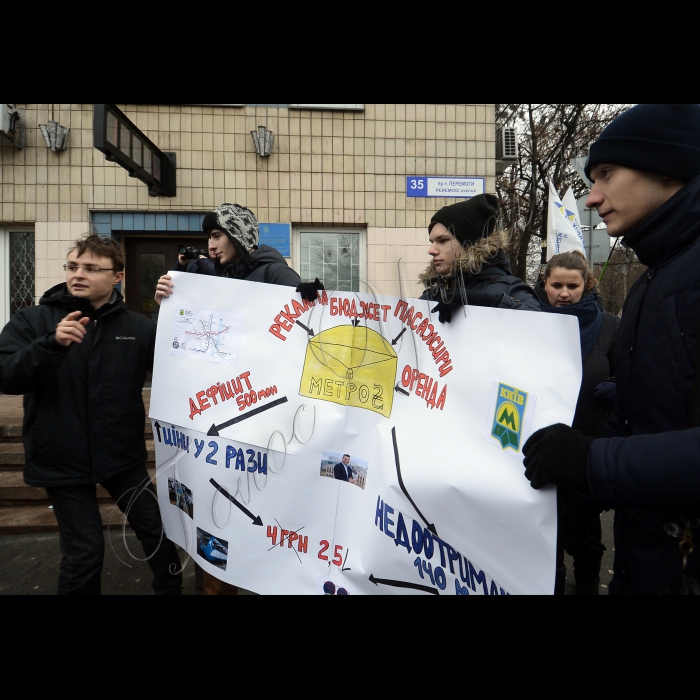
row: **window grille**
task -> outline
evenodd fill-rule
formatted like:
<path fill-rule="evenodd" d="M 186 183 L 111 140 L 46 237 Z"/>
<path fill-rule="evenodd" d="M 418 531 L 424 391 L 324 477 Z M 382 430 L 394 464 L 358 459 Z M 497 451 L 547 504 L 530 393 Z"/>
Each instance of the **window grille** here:
<path fill-rule="evenodd" d="M 359 233 L 349 232 L 309 232 L 301 231 L 300 245 L 301 278 L 305 281 L 312 281 L 317 277 L 321 280 L 326 288 L 341 291 L 360 291 L 359 272 Z"/>
<path fill-rule="evenodd" d="M 27 232 L 11 231 L 10 236 L 10 312 L 11 316 L 21 309 L 34 305 L 35 273 L 35 232 Z"/>

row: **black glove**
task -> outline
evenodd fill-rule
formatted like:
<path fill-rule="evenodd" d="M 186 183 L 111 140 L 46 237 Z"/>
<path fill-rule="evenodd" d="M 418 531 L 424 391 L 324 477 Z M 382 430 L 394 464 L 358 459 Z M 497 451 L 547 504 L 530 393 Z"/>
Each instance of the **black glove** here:
<path fill-rule="evenodd" d="M 594 389 L 593 398 L 597 406 L 613 406 L 615 403 L 617 394 L 615 381 L 605 381 L 598 384 Z"/>
<path fill-rule="evenodd" d="M 314 282 L 301 283 L 297 286 L 295 291 L 299 293 L 304 300 L 310 301 L 316 301 L 317 297 L 316 290 L 321 291 L 325 289 L 323 285 L 319 280 L 317 276 Z"/>
<path fill-rule="evenodd" d="M 586 437 L 579 432 L 563 424 L 556 424 L 536 431 L 527 441 L 523 447 L 525 475 L 533 488 L 538 489 L 550 483 L 574 491 L 590 493 L 586 472 L 589 445 L 593 439 Z"/>
<path fill-rule="evenodd" d="M 438 313 L 438 318 L 441 323 L 447 323 L 451 322 L 453 312 L 457 311 L 462 305 L 461 301 L 454 300 L 447 302 L 441 301 L 432 309 L 432 313 Z"/>

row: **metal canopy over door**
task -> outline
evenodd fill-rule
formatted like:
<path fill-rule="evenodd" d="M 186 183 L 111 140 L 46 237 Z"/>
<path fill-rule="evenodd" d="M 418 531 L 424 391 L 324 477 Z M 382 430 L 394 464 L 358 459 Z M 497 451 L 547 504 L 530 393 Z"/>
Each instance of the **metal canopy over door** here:
<path fill-rule="evenodd" d="M 176 265 L 179 246 L 193 247 L 199 249 L 206 249 L 207 242 L 205 237 L 188 237 L 186 233 L 183 237 L 173 237 L 123 236 L 126 259 L 126 267 L 124 285 L 124 295 L 127 306 L 130 310 L 140 313 L 156 322 L 160 308 L 154 297 L 157 282 L 160 276 L 166 273 Z"/>

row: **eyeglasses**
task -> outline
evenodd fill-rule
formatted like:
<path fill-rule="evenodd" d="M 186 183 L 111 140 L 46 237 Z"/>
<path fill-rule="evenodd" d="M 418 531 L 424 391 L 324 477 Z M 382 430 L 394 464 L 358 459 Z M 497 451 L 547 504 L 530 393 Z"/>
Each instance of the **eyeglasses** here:
<path fill-rule="evenodd" d="M 103 268 L 92 265 L 63 264 L 63 269 L 68 272 L 73 273 L 77 272 L 78 269 L 82 268 L 86 274 L 90 275 L 94 275 L 100 272 L 105 271 L 117 271 L 113 268 Z"/>

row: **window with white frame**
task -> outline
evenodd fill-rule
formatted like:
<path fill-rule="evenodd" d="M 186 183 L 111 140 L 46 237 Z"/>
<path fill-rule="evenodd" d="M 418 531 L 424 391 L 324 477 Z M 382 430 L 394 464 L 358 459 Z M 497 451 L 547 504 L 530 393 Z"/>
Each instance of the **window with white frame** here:
<path fill-rule="evenodd" d="M 360 280 L 366 280 L 366 235 L 364 229 L 335 227 L 297 227 L 294 233 L 293 258 L 293 266 L 299 273 L 303 281 L 313 281 L 317 276 L 328 290 L 349 291 L 361 291 Z"/>
<path fill-rule="evenodd" d="M 28 228 L 12 227 L 0 228 L 0 285 L 0 323 L 4 326 L 17 311 L 34 304 L 35 282 L 35 267 L 36 263 L 34 231 Z"/>

